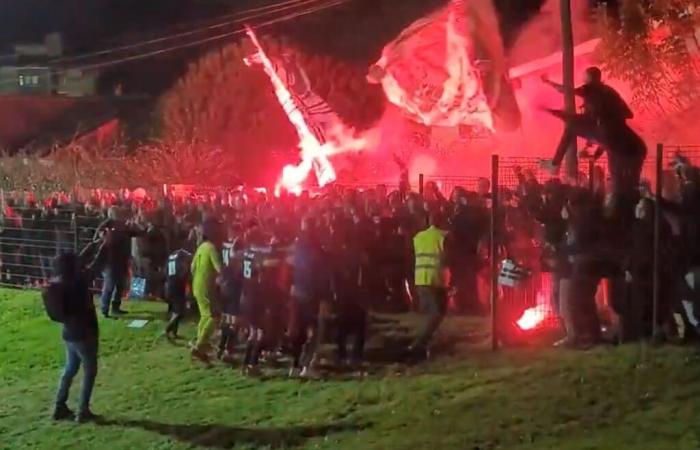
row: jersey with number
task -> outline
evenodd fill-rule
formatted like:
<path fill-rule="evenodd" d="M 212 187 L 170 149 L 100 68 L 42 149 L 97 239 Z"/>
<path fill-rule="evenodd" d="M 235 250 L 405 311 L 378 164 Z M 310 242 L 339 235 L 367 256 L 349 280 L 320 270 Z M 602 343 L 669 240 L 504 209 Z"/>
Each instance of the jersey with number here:
<path fill-rule="evenodd" d="M 285 249 L 276 245 L 269 245 L 267 246 L 251 246 L 243 252 L 242 265 L 242 270 L 244 282 L 244 290 L 257 289 L 261 287 L 272 288 L 281 286 L 286 255 Z"/>
<path fill-rule="evenodd" d="M 221 284 L 220 289 L 223 313 L 237 316 L 242 287 L 242 275 L 241 271 L 242 263 L 242 254 L 240 241 L 234 241 L 223 243 L 222 254 L 222 261 L 224 266 L 221 273 Z"/>
<path fill-rule="evenodd" d="M 180 296 L 184 297 L 186 288 L 190 275 L 190 267 L 192 256 L 192 254 L 184 250 L 180 249 L 171 254 L 168 258 L 166 266 L 166 296 L 171 297 L 176 296 Z"/>
<path fill-rule="evenodd" d="M 240 252 L 242 246 L 240 240 L 234 239 L 235 240 L 225 242 L 222 246 L 222 261 L 224 266 L 229 267 L 233 266 L 234 261 Z"/>

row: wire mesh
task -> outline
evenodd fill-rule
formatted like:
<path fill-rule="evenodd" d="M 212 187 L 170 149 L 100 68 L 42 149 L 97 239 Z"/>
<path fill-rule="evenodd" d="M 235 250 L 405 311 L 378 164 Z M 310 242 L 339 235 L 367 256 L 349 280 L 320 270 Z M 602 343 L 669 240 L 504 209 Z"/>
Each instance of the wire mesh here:
<path fill-rule="evenodd" d="M 435 184 L 443 195 L 448 198 L 456 188 L 462 188 L 468 191 L 476 192 L 479 188 L 480 183 L 488 182 L 488 178 L 484 177 L 464 176 L 429 176 L 425 178 L 424 182 L 427 183 L 431 182 Z"/>
<path fill-rule="evenodd" d="M 573 181 L 547 171 L 536 157 L 505 157 L 499 159 L 498 180 L 502 213 L 500 226 L 504 229 L 506 250 L 502 259 L 509 258 L 531 271 L 531 275 L 516 287 L 498 286 L 497 299 L 501 317 L 517 324 L 523 332 L 533 328 L 560 326 L 557 308 L 558 298 L 557 283 L 552 273 L 543 272 L 542 260 L 546 255 L 542 246 L 542 227 L 527 213 L 526 197 L 528 191 L 541 195 L 541 188 L 546 182 L 555 178 L 566 184 L 573 184 L 606 193 L 610 177 L 607 156 L 594 161 L 585 157 L 579 160 L 579 174 Z M 696 167 L 700 166 L 700 146 L 688 145 L 664 145 L 662 151 L 662 188 L 664 197 L 673 198 L 678 194 L 683 175 L 679 168 L 679 163 L 683 162 Z M 643 188 L 653 193 L 656 183 L 656 170 L 657 160 L 656 149 L 650 149 L 642 167 L 641 182 Z M 596 296 L 599 307 L 604 309 L 608 307 L 607 291 L 605 287 L 607 280 L 603 280 Z M 499 269 L 504 264 L 500 260 Z"/>
<path fill-rule="evenodd" d="M 22 192 L 4 192 L 2 197 L 3 209 L 0 221 L 0 285 L 5 287 L 24 288 L 35 288 L 46 284 L 52 275 L 52 260 L 63 251 L 79 251 L 91 241 L 101 220 L 100 216 L 86 216 L 82 209 L 67 204 L 53 205 L 57 208 L 41 208 L 33 195 Z M 98 290 L 101 285 L 99 278 L 93 287 Z"/>

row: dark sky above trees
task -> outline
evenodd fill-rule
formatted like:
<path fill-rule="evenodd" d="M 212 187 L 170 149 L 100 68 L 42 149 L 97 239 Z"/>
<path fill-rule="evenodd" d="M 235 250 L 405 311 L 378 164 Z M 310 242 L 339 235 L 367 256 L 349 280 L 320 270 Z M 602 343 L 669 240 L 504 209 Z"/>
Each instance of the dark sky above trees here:
<path fill-rule="evenodd" d="M 280 0 L 0 0 L 0 54 L 9 53 L 14 42 L 41 41 L 45 34 L 54 31 L 63 32 L 68 52 L 74 54 L 118 46 L 189 29 L 217 16 L 257 6 L 283 1 Z M 305 50 L 367 64 L 377 58 L 383 45 L 392 38 L 404 27 L 423 15 L 444 4 L 448 0 L 351 0 L 341 11 L 329 10 L 309 17 L 280 25 L 271 31 L 288 36 Z M 129 84 L 125 79 L 131 78 L 142 85 L 134 87 L 134 91 L 155 93 L 171 84 L 190 60 L 207 48 L 195 48 L 112 68 L 103 72 L 105 78 Z M 525 22 L 535 15 L 545 0 L 493 0 L 500 14 L 506 43 L 512 40 Z"/>
<path fill-rule="evenodd" d="M 0 16 L 4 25 L 0 28 L 0 44 L 6 45 L 13 42 L 39 39 L 48 32 L 56 30 L 64 32 L 75 46 L 79 46 L 82 39 L 93 42 L 118 36 L 125 31 L 147 27 L 165 28 L 177 23 L 187 24 L 198 19 L 215 16 L 233 9 L 241 9 L 263 3 L 269 3 L 274 0 L 59 0 L 1 0 L 0 5 Z M 515 25 L 537 9 L 542 0 L 496 0 L 497 5 L 508 21 Z M 446 1 L 420 0 L 392 0 L 396 8 L 406 7 L 420 11 L 422 3 L 429 5 Z M 379 4 L 388 2 L 377 0 L 354 0 L 358 7 L 369 13 Z"/>

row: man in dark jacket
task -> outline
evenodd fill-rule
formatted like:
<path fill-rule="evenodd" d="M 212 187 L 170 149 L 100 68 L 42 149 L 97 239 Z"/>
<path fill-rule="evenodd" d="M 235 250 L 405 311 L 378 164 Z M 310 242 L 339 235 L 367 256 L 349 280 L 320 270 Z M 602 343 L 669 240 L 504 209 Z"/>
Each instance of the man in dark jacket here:
<path fill-rule="evenodd" d="M 549 110 L 552 114 L 566 121 L 566 127 L 554 157 L 550 163 L 553 167 L 558 167 L 571 143 L 579 136 L 591 142 L 601 145 L 595 157 L 600 157 L 603 151 L 607 152 L 612 182 L 612 189 L 626 216 L 632 216 L 637 196 L 642 168 L 647 151 L 646 145 L 642 138 L 627 124 L 627 120 L 633 118 L 633 114 L 629 107 L 619 94 L 611 87 L 602 82 L 602 74 L 598 67 L 586 68 L 586 83 L 575 89 L 573 93 L 583 99 L 583 113 L 570 116 L 559 110 Z M 549 81 L 545 76 L 544 81 L 563 93 L 564 89 L 562 85 Z"/>
<path fill-rule="evenodd" d="M 111 312 L 116 315 L 127 313 L 121 309 L 121 302 L 128 276 L 130 259 L 131 238 L 138 234 L 133 228 L 128 226 L 122 219 L 120 210 L 113 206 L 109 211 L 109 217 L 98 229 L 97 233 L 105 233 L 104 256 L 102 263 L 102 271 L 104 282 L 100 300 L 102 313 L 105 318 L 109 316 L 111 302 Z"/>
<path fill-rule="evenodd" d="M 49 291 L 58 296 L 62 306 L 63 339 L 66 350 L 66 362 L 56 396 L 53 420 L 71 420 L 75 418 L 78 422 L 94 421 L 98 417 L 90 411 L 90 402 L 98 366 L 98 323 L 92 298 L 89 288 L 91 280 L 91 270 L 83 270 L 81 258 L 70 252 L 59 255 L 55 261 L 56 276 Z M 66 406 L 72 382 L 82 363 L 84 375 L 77 416 Z"/>

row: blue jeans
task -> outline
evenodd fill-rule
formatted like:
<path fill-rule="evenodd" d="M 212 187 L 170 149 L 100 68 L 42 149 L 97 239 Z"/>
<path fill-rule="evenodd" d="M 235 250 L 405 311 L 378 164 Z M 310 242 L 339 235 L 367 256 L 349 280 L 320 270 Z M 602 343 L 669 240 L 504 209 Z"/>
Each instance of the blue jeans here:
<path fill-rule="evenodd" d="M 56 406 L 61 407 L 66 406 L 72 382 L 82 363 L 83 367 L 83 379 L 79 407 L 79 412 L 84 412 L 89 410 L 90 401 L 97 372 L 98 346 L 98 340 L 95 338 L 86 341 L 74 342 L 65 341 L 66 351 L 66 362 L 63 373 L 61 377 L 56 398 Z"/>
<path fill-rule="evenodd" d="M 112 311 L 120 308 L 126 282 L 126 274 L 121 272 L 110 269 L 105 269 L 103 272 L 103 286 L 100 300 L 101 306 L 101 312 L 106 315 L 109 311 L 111 302 Z"/>

